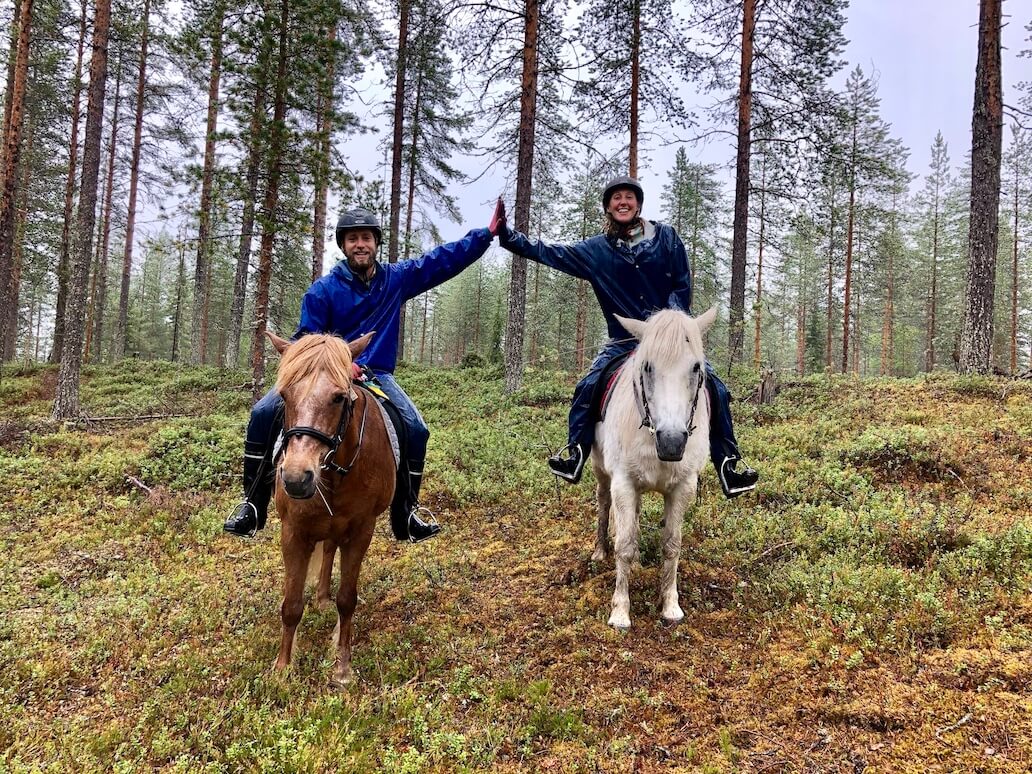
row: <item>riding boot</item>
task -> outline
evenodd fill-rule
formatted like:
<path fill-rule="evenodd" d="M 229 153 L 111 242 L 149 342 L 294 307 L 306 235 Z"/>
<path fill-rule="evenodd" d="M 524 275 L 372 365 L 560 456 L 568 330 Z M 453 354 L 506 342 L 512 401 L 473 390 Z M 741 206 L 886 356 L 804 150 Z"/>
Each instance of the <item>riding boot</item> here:
<path fill-rule="evenodd" d="M 224 531 L 241 537 L 253 537 L 258 530 L 263 529 L 265 525 L 274 482 L 273 473 L 274 469 L 267 457 L 267 451 L 263 445 L 245 441 L 245 451 L 243 469 L 243 478 L 245 497 L 225 522 L 223 526 Z"/>
<path fill-rule="evenodd" d="M 408 471 L 407 476 L 399 473 L 398 482 L 399 489 L 391 506 L 391 526 L 396 539 L 417 543 L 435 536 L 441 529 L 432 513 L 427 509 L 419 506 L 419 495 L 422 479 L 422 469 L 418 472 Z M 420 516 L 421 512 L 427 514 L 430 521 L 424 521 Z"/>
<path fill-rule="evenodd" d="M 719 463 L 714 462 L 717 468 L 718 478 L 725 497 L 729 499 L 736 497 L 755 488 L 760 474 L 743 461 L 740 453 L 734 444 L 725 441 L 723 445 L 725 450 Z M 741 463 L 740 470 L 737 463 Z"/>
<path fill-rule="evenodd" d="M 579 483 L 588 455 L 588 450 L 584 444 L 571 443 L 548 458 L 548 464 L 553 474 L 573 484 Z M 564 456 L 563 452 L 568 452 L 568 456 Z"/>

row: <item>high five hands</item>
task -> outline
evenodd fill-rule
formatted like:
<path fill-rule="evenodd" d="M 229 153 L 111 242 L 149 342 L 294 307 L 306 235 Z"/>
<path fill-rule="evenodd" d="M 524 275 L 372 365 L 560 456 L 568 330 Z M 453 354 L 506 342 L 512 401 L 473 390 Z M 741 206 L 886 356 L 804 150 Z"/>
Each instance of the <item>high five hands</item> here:
<path fill-rule="evenodd" d="M 505 230 L 506 224 L 506 215 L 505 206 L 500 196 L 497 200 L 493 214 L 489 224 L 488 228 L 492 236 L 497 236 Z"/>

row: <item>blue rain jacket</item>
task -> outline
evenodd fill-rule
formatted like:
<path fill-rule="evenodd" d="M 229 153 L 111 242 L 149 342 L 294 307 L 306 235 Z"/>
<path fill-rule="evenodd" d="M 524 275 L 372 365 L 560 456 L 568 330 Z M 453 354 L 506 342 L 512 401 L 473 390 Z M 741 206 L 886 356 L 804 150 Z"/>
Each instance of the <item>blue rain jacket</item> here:
<path fill-rule="evenodd" d="M 377 264 L 376 273 L 368 285 L 352 273 L 345 260 L 339 261 L 330 272 L 313 283 L 302 299 L 300 322 L 293 339 L 312 332 L 336 334 L 349 341 L 371 331 L 377 331 L 366 350 L 356 360 L 375 371 L 393 373 L 396 364 L 398 347 L 400 311 L 405 302 L 457 275 L 485 253 L 493 238 L 487 228 L 471 230 L 462 240 L 442 245 L 418 258 L 391 264 Z"/>
<path fill-rule="evenodd" d="M 520 232 L 508 228 L 501 236 L 501 246 L 516 254 L 587 281 L 591 284 L 606 321 L 610 338 L 619 340 L 631 337 L 615 318 L 614 314 L 641 320 L 658 310 L 670 308 L 691 312 L 692 293 L 690 268 L 685 248 L 675 230 L 669 225 L 653 222 L 655 233 L 632 247 L 623 242 L 600 235 L 572 244 L 533 242 Z"/>

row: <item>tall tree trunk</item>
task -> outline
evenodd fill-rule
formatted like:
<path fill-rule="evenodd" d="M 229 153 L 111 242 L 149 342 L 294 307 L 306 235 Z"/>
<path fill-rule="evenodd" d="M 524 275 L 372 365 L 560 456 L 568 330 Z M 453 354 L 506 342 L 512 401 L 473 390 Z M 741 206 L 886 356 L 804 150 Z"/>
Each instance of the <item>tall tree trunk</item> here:
<path fill-rule="evenodd" d="M 83 156 L 75 242 L 71 268 L 71 280 L 66 310 L 65 334 L 57 383 L 53 415 L 55 419 L 63 419 L 79 415 L 79 393 L 83 338 L 83 317 L 95 219 L 95 210 L 100 162 L 100 151 L 107 66 L 107 54 L 110 26 L 111 0 L 96 0 Z"/>
<path fill-rule="evenodd" d="M 198 363 L 207 363 L 207 342 L 208 316 L 212 301 L 212 202 L 215 186 L 215 135 L 219 128 L 219 85 L 222 75 L 222 30 L 224 11 L 221 4 L 215 8 L 216 21 L 212 37 L 212 66 L 207 79 L 207 115 L 204 127 L 204 167 L 201 173 L 200 196 L 200 211 L 198 215 L 197 238 L 197 261 L 194 267 L 194 295 L 193 326 L 191 336 L 193 362 Z"/>
<path fill-rule="evenodd" d="M 631 43 L 631 71 L 629 121 L 629 176 L 634 178 L 638 177 L 639 114 L 640 74 L 641 34 L 641 5 L 640 0 L 634 0 Z"/>
<path fill-rule="evenodd" d="M 58 362 L 62 353 L 65 323 L 65 312 L 69 282 L 69 267 L 72 238 L 71 234 L 74 211 L 75 181 L 78 156 L 78 130 L 80 114 L 82 64 L 87 23 L 87 11 L 86 0 L 81 0 L 80 23 L 74 79 L 69 146 L 69 163 L 66 179 L 61 242 L 57 274 L 58 284 L 53 345 L 49 358 L 50 362 Z"/>
<path fill-rule="evenodd" d="M 1020 180 L 1019 176 L 1020 160 L 1016 153 L 1014 168 L 1014 205 L 1013 244 L 1011 274 L 1011 292 L 1010 373 L 1014 375 L 1017 371 L 1018 306 L 1019 264 L 1018 260 L 1019 248 L 1019 202 Z"/>
<path fill-rule="evenodd" d="M 11 119 L 13 107 L 14 85 L 17 69 L 20 35 L 22 27 L 20 21 L 22 6 L 21 0 L 13 0 L 12 24 L 7 62 L 6 82 L 5 87 L 3 122 L 0 126 L 0 165 L 0 180 L 2 180 L 3 170 L 3 161 L 6 149 L 6 139 L 11 127 Z"/>
<path fill-rule="evenodd" d="M 220 5 L 215 11 L 216 21 L 213 33 L 206 122 L 205 145 L 199 212 L 199 221 L 194 281 L 195 285 L 191 339 L 192 349 L 191 356 L 194 363 L 203 364 L 207 362 L 212 250 L 211 237 L 211 225 L 215 168 L 215 140 L 217 129 L 223 45 L 222 39 L 223 11 Z"/>
<path fill-rule="evenodd" d="M 332 127 L 334 112 L 334 92 L 336 64 L 337 23 L 335 19 L 328 33 L 328 48 L 330 60 L 319 94 L 319 106 L 317 119 L 319 139 L 319 154 L 315 184 L 315 208 L 313 222 L 313 244 L 312 281 L 319 279 L 323 275 L 325 248 L 328 192 L 331 167 L 332 141 Z"/>
<path fill-rule="evenodd" d="M 765 233 L 766 166 L 767 160 L 766 153 L 764 153 L 761 175 L 759 236 L 756 293 L 754 319 L 754 342 L 753 367 L 759 371 L 761 359 L 761 331 L 763 288 L 762 283 L 764 243 Z"/>
<path fill-rule="evenodd" d="M 181 241 L 178 244 L 178 265 L 175 308 L 174 313 L 172 342 L 171 361 L 176 362 L 178 354 L 179 335 L 181 326 L 182 312 L 182 300 L 183 292 L 186 280 L 185 271 L 185 243 Z"/>
<path fill-rule="evenodd" d="M 16 289 L 14 285 L 13 256 L 18 176 L 22 146 L 22 131 L 24 120 L 25 97 L 28 69 L 32 14 L 34 0 L 20 0 L 20 6 L 17 10 L 17 51 L 5 118 L 3 145 L 2 185 L 0 189 L 0 309 L 8 310 L 17 304 Z M 13 359 L 15 353 L 7 348 L 9 321 L 9 315 L 4 313 L 0 315 L 0 359 L 7 361 Z"/>
<path fill-rule="evenodd" d="M 145 103 L 146 74 L 149 36 L 149 18 L 150 0 L 145 0 L 144 4 L 139 67 L 137 80 L 134 131 L 130 175 L 130 182 L 127 212 L 127 220 L 120 287 L 118 315 L 112 355 L 116 361 L 124 357 L 127 337 L 129 288 L 133 257 L 136 213 L 142 140 L 142 132 Z"/>
<path fill-rule="evenodd" d="M 850 166 L 849 200 L 847 215 L 846 250 L 844 273 L 843 336 L 842 343 L 842 373 L 846 373 L 849 366 L 848 358 L 850 323 L 853 258 L 853 237 L 855 213 L 856 172 L 857 156 L 857 128 L 858 118 L 854 113 L 853 120 L 851 161 Z"/>
<path fill-rule="evenodd" d="M 993 315 L 998 237 L 998 217 L 1002 139 L 1001 9 L 1002 0 L 980 0 L 979 40 L 972 125 L 971 182 L 969 237 L 969 257 L 966 286 L 964 325 L 960 343 L 959 366 L 963 372 L 990 373 L 992 365 Z"/>
<path fill-rule="evenodd" d="M 92 349 L 90 345 L 90 332 L 88 331 L 84 355 L 88 363 L 92 355 L 95 360 L 101 360 L 106 305 L 109 252 L 113 198 L 114 177 L 120 115 L 120 97 L 122 78 L 122 60 L 120 56 L 116 69 L 116 88 L 114 99 L 108 158 L 108 167 L 103 204 L 100 237 L 100 248 L 98 252 L 96 283 L 96 293 L 91 305 L 93 311 L 92 322 Z"/>
<path fill-rule="evenodd" d="M 250 261 L 255 218 L 256 201 L 260 174 L 261 142 L 259 135 L 263 127 L 265 111 L 265 90 L 264 71 L 260 71 L 261 82 L 255 85 L 255 94 L 248 134 L 249 142 L 246 181 L 246 188 L 241 221 L 241 231 L 234 277 L 234 285 L 230 316 L 230 362 L 234 368 L 239 365 L 248 274 Z"/>
<path fill-rule="evenodd" d="M 390 223 L 388 245 L 388 263 L 396 263 L 399 257 L 401 192 L 402 182 L 405 88 L 406 90 L 408 30 L 411 0 L 399 0 L 399 25 L 395 80 L 391 169 L 391 181 L 389 211 Z M 398 334 L 398 358 L 404 358 L 404 325 L 400 323 Z"/>
<path fill-rule="evenodd" d="M 889 250 L 886 258 L 887 286 L 883 317 L 880 376 L 893 376 L 894 350 L 894 287 L 895 283 L 894 270 L 894 250 Z M 892 220 L 892 230 L 894 237 L 896 233 L 896 204 L 894 196 Z"/>
<path fill-rule="evenodd" d="M 8 359 L 13 359 L 17 352 L 18 324 L 19 320 L 21 287 L 21 277 L 24 264 L 25 226 L 27 219 L 29 204 L 29 189 L 31 168 L 30 159 L 33 152 L 34 132 L 34 121 L 30 118 L 27 122 L 24 140 L 24 147 L 19 172 L 21 180 L 17 193 L 13 234 L 12 267 L 10 282 L 10 297 L 12 301 L 6 312 L 7 316 L 6 340 L 2 343 L 3 351 L 8 353 Z M 31 335 L 31 319 L 29 329 Z"/>
<path fill-rule="evenodd" d="M 514 214 L 514 227 L 525 234 L 529 231 L 532 187 L 538 65 L 539 0 L 525 0 L 525 31 L 522 58 L 522 69 L 516 191 Z M 525 258 L 513 255 L 511 259 L 511 268 L 508 313 L 505 336 L 505 391 L 511 394 L 521 387 L 523 374 L 523 349 L 526 305 L 526 285 L 527 263 Z"/>
<path fill-rule="evenodd" d="M 738 118 L 735 197 L 734 207 L 729 322 L 729 361 L 732 365 L 741 361 L 743 350 L 744 327 L 745 283 L 749 205 L 753 47 L 755 31 L 756 0 L 744 0 L 740 76 L 738 99 Z"/>
<path fill-rule="evenodd" d="M 277 229 L 277 215 L 279 188 L 286 137 L 286 82 L 289 0 L 281 0 L 281 8 L 272 131 L 269 151 L 267 185 L 262 210 L 262 229 L 255 308 L 255 324 L 252 342 L 251 361 L 253 376 L 253 396 L 256 400 L 264 393 L 265 372 L 264 345 L 272 267 L 272 259 Z"/>
<path fill-rule="evenodd" d="M 826 330 L 825 353 L 825 368 L 827 372 L 831 373 L 833 354 L 832 349 L 833 327 L 833 315 L 834 249 L 835 205 L 835 188 L 833 184 L 830 190 L 830 205 L 829 236 L 826 291 Z"/>
<path fill-rule="evenodd" d="M 937 301 L 938 257 L 940 218 L 939 205 L 939 190 L 938 181 L 936 181 L 934 201 L 933 224 L 933 237 L 930 288 L 929 293 L 929 308 L 926 347 L 926 371 L 931 372 L 936 366 L 935 340 L 937 327 Z"/>

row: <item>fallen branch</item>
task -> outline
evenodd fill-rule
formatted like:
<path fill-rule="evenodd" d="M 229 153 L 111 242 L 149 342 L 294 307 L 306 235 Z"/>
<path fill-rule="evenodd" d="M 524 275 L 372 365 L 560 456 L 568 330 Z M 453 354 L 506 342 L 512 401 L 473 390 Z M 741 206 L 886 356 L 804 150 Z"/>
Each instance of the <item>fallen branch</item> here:
<path fill-rule="evenodd" d="M 972 719 L 971 713 L 967 713 L 956 722 L 940 728 L 936 730 L 935 735 L 938 740 L 942 734 L 951 732 L 969 723 Z"/>
<path fill-rule="evenodd" d="M 127 475 L 126 478 L 126 482 L 135 486 L 148 494 L 148 496 L 152 496 L 154 491 L 139 479 L 133 476 Z"/>
<path fill-rule="evenodd" d="M 94 417 L 82 416 L 72 422 L 75 424 L 89 424 L 105 422 L 120 422 L 147 421 L 163 419 L 180 418 L 198 416 L 194 414 L 173 413 L 169 414 L 130 415 L 124 416 L 112 416 Z"/>

